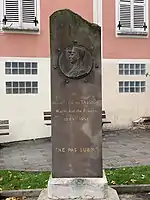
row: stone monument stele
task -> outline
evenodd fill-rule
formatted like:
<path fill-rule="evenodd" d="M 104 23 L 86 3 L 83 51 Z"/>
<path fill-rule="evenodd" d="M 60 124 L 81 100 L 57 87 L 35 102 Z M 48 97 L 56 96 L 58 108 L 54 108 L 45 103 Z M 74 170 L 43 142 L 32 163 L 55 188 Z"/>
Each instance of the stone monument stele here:
<path fill-rule="evenodd" d="M 48 187 L 48 193 L 46 196 L 46 191 L 41 192 L 39 199 L 45 199 L 47 195 L 49 199 L 108 199 L 117 200 L 118 198 L 116 191 L 108 187 L 107 181 L 102 166 L 102 94 L 101 71 L 101 29 L 100 27 L 85 20 L 78 15 L 69 10 L 59 10 L 52 14 L 50 18 L 50 40 L 51 62 L 51 100 L 52 122 L 52 176 L 49 180 Z"/>

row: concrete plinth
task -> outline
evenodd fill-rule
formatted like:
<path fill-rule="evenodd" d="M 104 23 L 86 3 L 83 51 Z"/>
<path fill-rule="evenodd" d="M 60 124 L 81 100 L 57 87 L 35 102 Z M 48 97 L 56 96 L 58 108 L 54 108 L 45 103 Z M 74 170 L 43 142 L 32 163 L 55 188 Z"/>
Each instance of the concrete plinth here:
<path fill-rule="evenodd" d="M 104 178 L 63 178 L 57 179 L 59 178 L 50 179 L 48 185 L 48 189 L 42 191 L 38 199 L 39 200 L 54 200 L 52 199 L 59 200 L 69 200 L 67 199 L 74 200 L 82 199 L 87 200 L 92 200 L 96 199 L 97 200 L 119 200 L 119 198 L 117 192 L 113 189 L 108 186 L 106 177 L 104 175 Z"/>

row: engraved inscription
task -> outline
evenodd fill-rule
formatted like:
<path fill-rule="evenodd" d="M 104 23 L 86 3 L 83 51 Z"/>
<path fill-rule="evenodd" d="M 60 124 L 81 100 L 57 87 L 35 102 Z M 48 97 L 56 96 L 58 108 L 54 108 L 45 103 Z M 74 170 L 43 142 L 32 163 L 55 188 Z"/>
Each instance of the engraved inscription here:
<path fill-rule="evenodd" d="M 95 109 L 90 109 L 82 108 L 84 109 L 77 108 L 75 109 L 58 109 L 57 108 L 56 113 L 94 113 L 95 112 L 96 114 L 97 110 Z"/>
<path fill-rule="evenodd" d="M 87 117 L 80 117 L 76 116 L 74 117 L 65 117 L 64 120 L 66 122 L 79 121 L 88 121 L 89 118 Z"/>
<path fill-rule="evenodd" d="M 67 101 L 68 100 L 61 100 L 63 99 L 59 96 L 56 96 L 55 100 L 51 102 L 53 103 L 51 104 L 58 104 L 56 105 L 65 104 L 71 104 L 74 105 L 72 104 L 77 105 L 90 105 L 91 104 L 92 105 L 93 104 L 94 106 L 97 101 L 95 96 L 91 96 L 87 99 L 83 99 L 75 100 L 74 97 L 75 96 L 77 95 L 73 93 L 73 95 L 72 93 L 73 98 Z"/>
<path fill-rule="evenodd" d="M 88 121 L 89 119 L 89 115 L 91 114 L 98 113 L 98 111 L 95 107 L 95 106 L 98 102 L 95 96 L 90 96 L 86 99 L 76 99 L 78 98 L 73 99 L 76 95 L 77 94 L 73 93 L 71 98 L 68 100 L 63 100 L 58 96 L 56 96 L 56 99 L 51 103 L 54 104 L 61 105 L 62 108 L 58 108 L 55 110 L 56 114 L 60 114 L 64 116 L 60 119 L 64 119 L 62 120 L 66 122 L 85 121 Z"/>
<path fill-rule="evenodd" d="M 56 148 L 56 151 L 60 153 L 64 153 L 67 152 L 74 153 L 78 152 L 79 153 L 87 153 L 98 152 L 99 150 L 99 148 L 98 147 L 94 148 L 93 147 L 89 148 L 70 148 L 72 147 L 68 148 L 63 148 L 65 147 L 61 148 Z"/>
<path fill-rule="evenodd" d="M 56 151 L 59 152 L 66 152 L 65 148 L 56 148 Z"/>
<path fill-rule="evenodd" d="M 93 67 L 93 62 L 91 54 L 86 48 L 80 45 L 74 44 L 64 49 L 64 50 L 60 55 L 58 59 L 58 65 L 60 70 L 66 77 L 74 79 L 79 79 L 84 77 L 88 75 L 91 71 Z"/>

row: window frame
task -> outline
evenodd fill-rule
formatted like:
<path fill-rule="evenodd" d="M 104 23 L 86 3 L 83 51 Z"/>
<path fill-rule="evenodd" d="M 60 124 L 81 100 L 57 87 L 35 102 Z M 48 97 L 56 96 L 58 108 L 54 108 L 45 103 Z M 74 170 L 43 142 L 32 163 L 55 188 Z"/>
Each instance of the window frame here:
<path fill-rule="evenodd" d="M 6 2 L 5 0 L 3 1 L 1 0 L 0 3 L 0 20 L 2 28 L 3 31 L 7 31 L 20 32 L 18 33 L 23 32 L 39 33 L 40 31 L 40 0 L 35 0 L 35 16 L 38 22 L 36 26 L 35 25 L 34 23 L 24 23 L 22 17 L 22 5 L 21 0 L 18 0 L 19 4 L 19 22 L 13 22 L 13 24 L 12 26 L 12 22 L 7 22 L 5 26 L 5 24 L 3 24 L 4 14 L 5 16 L 5 10 L 6 10 L 4 6 L 5 6 L 5 2 Z"/>
<path fill-rule="evenodd" d="M 129 62 L 123 63 L 125 62 L 122 62 L 118 63 L 118 75 L 121 76 L 145 76 L 146 74 L 146 70 L 147 68 L 146 63 L 140 63 L 136 62 L 132 63 L 133 62 Z M 132 72 L 134 73 L 131 73 Z"/>
<path fill-rule="evenodd" d="M 146 81 L 144 80 L 119 80 L 118 83 L 118 90 L 119 94 L 125 94 L 127 93 L 130 94 L 128 93 L 132 94 L 130 93 L 135 94 L 141 94 L 146 93 Z M 137 86 L 136 83 L 139 83 Z M 144 84 L 144 85 L 142 84 L 143 82 Z M 138 92 L 137 90 L 138 88 Z M 121 83 L 123 84 L 120 84 Z M 129 84 L 126 84 L 127 83 Z M 131 91 L 132 90 L 134 91 Z"/>
<path fill-rule="evenodd" d="M 10 75 L 14 76 L 15 75 L 23 76 L 21 75 L 28 76 L 37 76 L 38 74 L 38 62 L 36 61 L 13 61 L 9 62 L 11 61 L 6 61 L 5 64 L 5 74 L 6 76 Z M 13 64 L 16 63 L 16 67 L 13 67 Z M 12 72 L 15 71 L 16 71 L 16 73 Z M 28 64 L 29 66 L 26 65 Z"/>
<path fill-rule="evenodd" d="M 35 95 L 39 94 L 39 82 L 36 80 L 31 80 L 33 81 L 29 80 L 28 81 L 26 80 L 27 81 L 21 80 L 23 81 L 19 80 L 21 81 L 5 81 L 5 94 L 8 95 Z M 22 82 L 24 86 L 20 86 L 21 84 Z M 28 83 L 30 83 L 30 87 L 29 85 L 27 86 Z M 7 85 L 10 84 L 10 86 Z M 36 82 L 36 87 L 35 85 Z M 7 92 L 10 91 L 12 92 Z M 18 92 L 13 92 L 16 91 Z M 20 92 L 23 91 L 25 92 Z M 16 83 L 16 87 L 15 85 Z"/>
<path fill-rule="evenodd" d="M 149 14 L 148 0 L 145 0 L 145 13 L 144 18 L 145 16 L 145 22 L 147 26 L 147 28 L 144 32 L 144 27 L 143 30 L 140 28 L 132 28 L 134 27 L 128 28 L 120 28 L 120 31 L 118 27 L 118 26 L 120 18 L 120 0 L 116 0 L 116 36 L 129 36 L 129 37 L 133 36 L 133 37 L 138 36 L 142 36 L 142 37 L 144 36 L 148 37 L 149 29 L 149 20 L 148 15 L 149 17 L 148 12 Z M 132 1 L 131 6 L 131 26 L 133 26 L 133 22 L 134 18 L 133 13 L 134 4 L 137 4 L 133 2 L 135 0 L 130 0 Z"/>

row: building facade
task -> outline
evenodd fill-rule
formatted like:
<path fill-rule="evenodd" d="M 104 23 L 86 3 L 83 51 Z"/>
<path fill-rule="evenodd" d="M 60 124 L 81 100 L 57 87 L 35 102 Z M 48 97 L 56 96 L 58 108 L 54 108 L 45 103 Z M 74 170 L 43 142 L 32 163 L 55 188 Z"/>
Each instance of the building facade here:
<path fill-rule="evenodd" d="M 10 120 L 10 134 L 7 136 L 0 136 L 0 141 L 4 142 L 40 138 L 51 136 L 51 129 L 44 124 L 43 112 L 51 109 L 50 94 L 50 57 L 49 16 L 57 10 L 63 9 L 67 8 L 80 15 L 88 21 L 96 23 L 102 27 L 102 66 L 103 88 L 103 109 L 105 109 L 108 120 L 112 122 L 107 128 L 116 128 L 129 127 L 133 121 L 139 117 L 148 115 L 150 111 L 148 105 L 148 97 L 150 93 L 150 79 L 144 75 L 150 71 L 150 54 L 149 45 L 150 41 L 149 34 L 149 15 L 150 5 L 148 5 L 148 0 L 80 0 L 73 1 L 67 0 L 62 1 L 58 0 L 53 1 L 47 0 L 4 0 L 0 2 L 0 42 L 1 46 L 0 51 L 0 95 L 1 99 L 0 110 L 0 120 Z"/>
<path fill-rule="evenodd" d="M 129 127 L 133 121 L 143 116 L 149 116 L 150 110 L 149 106 L 150 84 L 150 79 L 144 75 L 150 71 L 150 52 L 149 45 L 150 41 L 149 32 L 149 25 L 150 19 L 149 15 L 150 7 L 148 0 L 114 0 L 110 1 L 108 0 L 104 1 L 102 6 L 103 13 L 102 17 L 103 41 L 103 106 L 108 113 L 108 117 L 112 122 L 112 126 L 116 128 L 121 127 Z"/>

